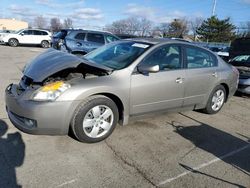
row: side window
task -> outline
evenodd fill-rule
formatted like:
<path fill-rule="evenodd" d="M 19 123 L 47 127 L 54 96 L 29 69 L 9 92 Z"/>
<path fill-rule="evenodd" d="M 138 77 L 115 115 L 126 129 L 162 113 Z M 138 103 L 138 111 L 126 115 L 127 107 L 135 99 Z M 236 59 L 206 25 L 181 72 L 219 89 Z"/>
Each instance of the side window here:
<path fill-rule="evenodd" d="M 158 65 L 160 66 L 160 70 L 170 70 L 181 69 L 181 51 L 179 46 L 173 45 L 166 45 L 168 46 L 161 47 L 149 55 L 143 62 L 143 64 L 154 65 Z"/>
<path fill-rule="evenodd" d="M 48 33 L 44 31 L 41 31 L 41 35 L 48 35 Z"/>
<path fill-rule="evenodd" d="M 113 42 L 117 40 L 119 40 L 119 39 L 115 37 L 110 35 L 107 35 L 105 36 L 107 43 Z"/>
<path fill-rule="evenodd" d="M 87 40 L 90 42 L 94 42 L 98 43 L 105 44 L 104 37 L 102 34 L 88 33 L 87 36 Z"/>
<path fill-rule="evenodd" d="M 32 31 L 34 32 L 34 35 L 42 35 L 42 32 L 37 30 Z"/>
<path fill-rule="evenodd" d="M 187 47 L 186 49 L 187 61 L 187 68 L 201 68 L 212 67 L 217 65 L 217 62 L 214 56 L 208 52 L 207 52 L 204 50 L 196 48 Z"/>
<path fill-rule="evenodd" d="M 85 38 L 85 35 L 87 34 L 83 33 L 78 33 L 77 35 L 76 33 L 75 39 L 82 40 L 86 39 Z"/>
<path fill-rule="evenodd" d="M 21 33 L 24 35 L 33 35 L 33 31 L 31 30 L 25 30 Z"/>

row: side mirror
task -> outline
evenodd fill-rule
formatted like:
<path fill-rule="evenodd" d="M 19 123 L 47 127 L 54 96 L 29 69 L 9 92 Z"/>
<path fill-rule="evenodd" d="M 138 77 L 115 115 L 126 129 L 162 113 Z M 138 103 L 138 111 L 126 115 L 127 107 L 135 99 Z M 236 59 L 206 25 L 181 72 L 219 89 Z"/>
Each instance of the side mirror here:
<path fill-rule="evenodd" d="M 21 36 L 24 36 L 24 33 L 20 33 Z"/>
<path fill-rule="evenodd" d="M 143 73 L 141 74 L 146 75 L 148 76 L 150 72 L 151 73 L 156 73 L 160 71 L 160 69 L 159 65 L 139 65 L 137 68 L 138 72 Z"/>

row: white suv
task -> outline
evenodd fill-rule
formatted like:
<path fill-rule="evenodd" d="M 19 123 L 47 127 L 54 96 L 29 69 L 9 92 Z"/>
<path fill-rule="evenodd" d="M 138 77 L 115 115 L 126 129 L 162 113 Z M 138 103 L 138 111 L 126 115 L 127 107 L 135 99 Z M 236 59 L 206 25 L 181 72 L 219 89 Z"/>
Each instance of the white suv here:
<path fill-rule="evenodd" d="M 51 33 L 45 30 L 33 29 L 24 29 L 20 30 L 15 33 L 11 33 L 7 35 L 6 35 L 2 37 L 4 38 L 0 39 L 2 43 L 8 44 L 13 47 L 15 47 L 19 45 L 20 44 L 29 44 L 40 45 L 44 48 L 46 48 L 50 47 L 51 37 Z"/>

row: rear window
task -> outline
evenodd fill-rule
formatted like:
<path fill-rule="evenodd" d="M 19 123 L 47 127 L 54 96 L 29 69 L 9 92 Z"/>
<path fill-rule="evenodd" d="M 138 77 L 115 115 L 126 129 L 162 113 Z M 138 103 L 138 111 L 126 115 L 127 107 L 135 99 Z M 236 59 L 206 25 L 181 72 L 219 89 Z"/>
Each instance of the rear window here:
<path fill-rule="evenodd" d="M 105 37 L 107 42 L 109 42 L 107 43 L 113 42 L 120 39 L 118 39 L 118 38 L 111 35 L 106 35 Z"/>
<path fill-rule="evenodd" d="M 201 68 L 212 67 L 217 66 L 217 62 L 215 57 L 210 53 L 204 50 L 198 48 L 188 47 L 186 48 L 187 62 L 187 68 Z"/>
<path fill-rule="evenodd" d="M 101 34 L 89 33 L 87 35 L 87 40 L 90 42 L 94 42 L 98 43 L 103 44 L 105 43 L 104 38 L 105 37 Z"/>
<path fill-rule="evenodd" d="M 42 31 L 34 30 L 33 33 L 34 31 L 34 35 L 48 35 L 48 33 L 44 31 Z"/>

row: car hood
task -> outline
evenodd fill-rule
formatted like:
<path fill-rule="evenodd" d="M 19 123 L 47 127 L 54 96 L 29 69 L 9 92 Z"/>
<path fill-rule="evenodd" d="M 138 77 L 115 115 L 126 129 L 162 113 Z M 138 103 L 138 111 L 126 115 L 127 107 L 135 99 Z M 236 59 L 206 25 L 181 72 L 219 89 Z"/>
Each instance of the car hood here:
<path fill-rule="evenodd" d="M 95 69 L 98 71 L 106 72 L 107 73 L 113 70 L 101 65 L 90 62 L 85 59 L 80 58 L 74 55 L 59 51 L 51 48 L 46 51 L 38 56 L 34 59 L 28 64 L 24 67 L 23 74 L 33 80 L 33 82 L 42 82 L 47 78 L 52 75 L 60 71 L 70 68 L 75 68 L 81 64 L 85 65 L 86 69 L 90 68 Z"/>
<path fill-rule="evenodd" d="M 1 37 L 17 37 L 18 35 L 19 34 L 10 33 L 6 33 Z M 2 34 L 1 33 L 1 35 L 2 35 Z"/>

